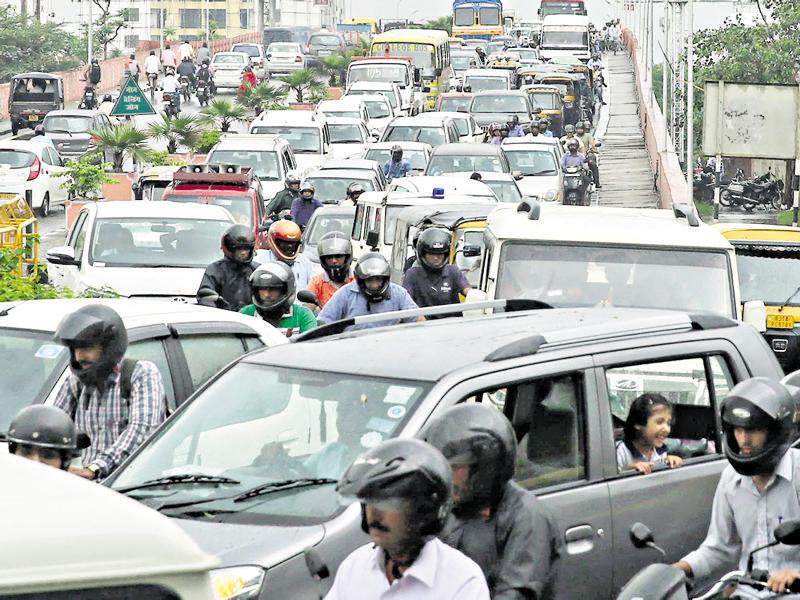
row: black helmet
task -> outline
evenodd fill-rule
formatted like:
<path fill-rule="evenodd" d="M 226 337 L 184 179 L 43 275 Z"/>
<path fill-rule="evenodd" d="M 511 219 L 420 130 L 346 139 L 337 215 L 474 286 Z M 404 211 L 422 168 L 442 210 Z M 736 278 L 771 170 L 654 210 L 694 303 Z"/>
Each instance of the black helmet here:
<path fill-rule="evenodd" d="M 795 412 L 796 404 L 792 394 L 787 387 L 766 377 L 753 377 L 739 383 L 731 389 L 723 403 L 722 410 L 723 445 L 726 456 L 735 470 L 742 475 L 748 476 L 769 473 L 774 469 L 794 440 L 796 428 Z M 736 428 L 766 429 L 768 433 L 766 444 L 759 452 L 752 454 L 745 454 L 741 452 L 734 434 Z"/>
<path fill-rule="evenodd" d="M 386 258 L 381 254 L 377 252 L 368 252 L 360 258 L 354 270 L 355 279 L 359 288 L 369 299 L 377 302 L 383 300 L 389 288 L 390 278 L 390 266 Z M 383 277 L 384 283 L 379 290 L 373 291 L 368 289 L 365 280 L 372 277 Z"/>
<path fill-rule="evenodd" d="M 497 409 L 480 404 L 461 404 L 449 408 L 428 423 L 421 434 L 423 439 L 441 451 L 452 465 L 471 465 L 468 482 L 469 496 L 459 503 L 462 511 L 469 512 L 496 505 L 502 497 L 504 486 L 514 475 L 517 444 L 515 434 L 509 420 Z"/>
<path fill-rule="evenodd" d="M 355 194 L 361 194 L 365 192 L 365 188 L 361 183 L 353 182 L 348 187 L 346 193 L 347 198 L 351 198 Z"/>
<path fill-rule="evenodd" d="M 251 229 L 243 225 L 234 225 L 227 229 L 222 238 L 221 243 L 221 248 L 225 257 L 228 259 L 241 264 L 249 264 L 253 258 L 256 242 L 255 235 Z M 237 258 L 236 251 L 242 249 L 248 249 L 249 253 L 246 259 L 241 259 Z"/>
<path fill-rule="evenodd" d="M 54 406 L 37 404 L 26 407 L 19 411 L 10 424 L 7 435 L 9 453 L 16 454 L 19 444 L 44 449 L 52 449 L 60 451 L 62 459 L 62 468 L 66 470 L 70 460 L 79 454 L 79 447 L 78 434 L 73 420 L 62 410 Z"/>
<path fill-rule="evenodd" d="M 336 490 L 344 500 L 359 500 L 363 503 L 384 500 L 410 500 L 412 504 L 413 519 L 409 519 L 409 524 L 416 527 L 414 533 L 419 538 L 435 535 L 441 531 L 449 513 L 449 503 L 452 484 L 452 471 L 447 461 L 440 451 L 429 444 L 414 438 L 402 439 L 394 438 L 383 442 L 359 456 L 347 469 L 339 480 Z M 362 530 L 368 531 L 366 519 L 362 517 Z"/>
<path fill-rule="evenodd" d="M 286 264 L 282 262 L 271 262 L 260 266 L 251 274 L 250 279 L 252 302 L 260 313 L 273 314 L 277 313 L 284 314 L 289 310 L 296 300 L 296 280 L 292 269 Z M 262 301 L 258 293 L 262 289 L 275 289 L 280 288 L 283 293 L 276 301 Z"/>
<path fill-rule="evenodd" d="M 419 237 L 415 246 L 417 258 L 425 269 L 429 271 L 436 272 L 442 271 L 447 261 L 446 259 L 439 267 L 429 264 L 425 259 L 425 254 L 433 254 L 444 255 L 449 258 L 451 246 L 451 237 L 449 232 L 443 229 L 436 227 L 429 227 L 420 233 Z"/>
<path fill-rule="evenodd" d="M 338 283 L 343 283 L 349 274 L 352 261 L 352 245 L 350 240 L 344 233 L 338 232 L 332 232 L 322 237 L 317 246 L 317 251 L 320 261 L 322 267 L 332 281 Z M 341 255 L 345 256 L 345 262 L 340 266 L 331 266 L 327 263 L 326 258 Z"/>
<path fill-rule="evenodd" d="M 128 338 L 126 329 L 122 320 L 118 313 L 108 306 L 100 304 L 89 304 L 64 317 L 55 332 L 54 339 L 69 349 L 71 355 L 70 366 L 72 371 L 84 385 L 100 386 L 123 358 L 128 346 Z M 99 360 L 88 368 L 82 368 L 75 356 L 75 349 L 89 347 L 99 345 L 102 350 Z"/>
<path fill-rule="evenodd" d="M 109 102 L 113 101 L 111 94 L 105 94 L 103 97 L 103 102 Z"/>

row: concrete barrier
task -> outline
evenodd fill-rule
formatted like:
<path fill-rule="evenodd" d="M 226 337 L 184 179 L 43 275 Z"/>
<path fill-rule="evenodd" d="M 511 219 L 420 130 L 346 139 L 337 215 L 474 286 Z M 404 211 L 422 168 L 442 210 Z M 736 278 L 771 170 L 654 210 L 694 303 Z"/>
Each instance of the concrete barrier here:
<path fill-rule="evenodd" d="M 631 58 L 634 70 L 634 80 L 638 95 L 639 113 L 647 150 L 660 198 L 660 208 L 670 208 L 675 204 L 687 204 L 690 200 L 687 188 L 687 181 L 681 167 L 671 139 L 668 134 L 665 145 L 664 134 L 665 118 L 657 102 L 652 90 L 651 82 L 644 79 L 644 66 L 637 57 L 638 41 L 631 30 L 625 28 L 622 32 L 631 54 Z"/>

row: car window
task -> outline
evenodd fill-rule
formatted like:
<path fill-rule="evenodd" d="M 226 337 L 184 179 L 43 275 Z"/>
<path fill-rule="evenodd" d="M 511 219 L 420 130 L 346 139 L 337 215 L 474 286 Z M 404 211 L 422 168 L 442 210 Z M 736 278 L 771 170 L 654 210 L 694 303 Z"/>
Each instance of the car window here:
<path fill-rule="evenodd" d="M 365 205 L 361 204 L 358 204 L 356 209 L 352 232 L 351 237 L 356 240 L 360 240 L 362 236 L 362 231 L 364 222 L 365 210 Z"/>
<path fill-rule="evenodd" d="M 188 366 L 193 387 L 196 389 L 208 380 L 230 362 L 243 354 L 245 350 L 241 340 L 238 336 L 231 334 L 217 335 L 213 334 L 181 335 L 181 343 Z M 209 348 L 213 348 L 213 352 L 209 352 Z"/>
<path fill-rule="evenodd" d="M 82 256 L 85 243 L 86 234 L 88 227 L 87 228 L 88 213 L 84 211 L 79 216 L 77 220 L 71 241 L 68 244 L 74 248 L 75 259 L 80 259 Z"/>
<path fill-rule="evenodd" d="M 171 412 L 176 406 L 176 402 L 173 381 L 170 366 L 166 354 L 162 339 L 147 339 L 131 343 L 126 353 L 126 358 L 130 359 L 151 361 L 157 366 L 163 381 L 167 402 L 167 407 Z"/>
<path fill-rule="evenodd" d="M 45 164 L 52 165 L 54 164 L 52 157 L 50 153 L 49 148 L 44 148 L 42 149 L 41 158 L 42 160 Z"/>
<path fill-rule="evenodd" d="M 51 159 L 51 164 L 55 166 L 63 166 L 63 161 L 60 155 L 55 150 L 51 148 L 47 148 L 46 151 L 50 153 Z"/>
<path fill-rule="evenodd" d="M 669 402 L 671 421 L 670 430 L 664 442 L 667 453 L 688 459 L 721 453 L 721 437 L 719 417 L 719 406 L 734 384 L 733 378 L 724 357 L 718 354 L 706 357 L 696 357 L 607 368 L 605 372 L 616 446 L 624 444 L 630 447 L 632 443 L 631 434 L 626 435 L 626 420 L 631 416 L 629 432 L 634 424 L 631 408 L 635 403 L 652 403 L 657 396 Z"/>

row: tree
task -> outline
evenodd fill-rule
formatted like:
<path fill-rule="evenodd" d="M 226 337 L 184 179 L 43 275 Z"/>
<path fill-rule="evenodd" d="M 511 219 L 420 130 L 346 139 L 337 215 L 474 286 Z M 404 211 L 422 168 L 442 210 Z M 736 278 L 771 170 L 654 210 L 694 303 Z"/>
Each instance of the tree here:
<path fill-rule="evenodd" d="M 321 74 L 328 77 L 328 85 L 332 87 L 337 86 L 337 83 L 343 82 L 346 72 L 347 67 L 350 61 L 350 57 L 340 53 L 336 53 L 322 58 L 319 65 L 318 69 Z"/>
<path fill-rule="evenodd" d="M 223 133 L 228 132 L 231 126 L 235 122 L 244 122 L 248 114 L 247 108 L 226 98 L 217 97 L 212 100 L 209 105 L 204 107 L 200 110 L 201 120 L 205 123 L 219 128 Z"/>
<path fill-rule="evenodd" d="M 309 69 L 302 69 L 285 76 L 279 77 L 279 80 L 283 81 L 295 94 L 297 103 L 303 103 L 307 94 L 310 94 L 325 87 L 317 78 L 317 73 Z"/>
<path fill-rule="evenodd" d="M 114 172 L 121 173 L 125 159 L 130 158 L 136 163 L 144 162 L 148 156 L 148 150 L 147 146 L 148 134 L 130 125 L 122 124 L 92 132 L 97 150 L 104 153 L 111 152 Z"/>
<path fill-rule="evenodd" d="M 109 58 L 108 46 L 117 39 L 121 32 L 128 22 L 129 10 L 125 9 L 115 12 L 111 12 L 111 6 L 112 0 L 91 0 L 95 7 L 101 11 L 99 17 L 93 15 L 92 27 L 93 27 L 92 37 L 94 54 L 100 54 L 99 50 L 102 49 L 102 58 Z M 88 36 L 85 24 L 82 28 L 83 33 L 84 47 Z"/>
<path fill-rule="evenodd" d="M 288 90 L 284 87 L 273 86 L 267 82 L 261 82 L 256 87 L 252 88 L 246 85 L 244 90 L 240 90 L 237 95 L 237 102 L 241 105 L 253 110 L 256 116 L 267 110 L 280 109 L 285 107 L 288 94 Z"/>
<path fill-rule="evenodd" d="M 436 19 L 430 20 L 420 26 L 418 25 L 411 25 L 412 28 L 419 28 L 433 30 L 441 30 L 446 31 L 448 35 L 452 35 L 452 15 L 446 15 L 448 16 L 443 16 Z"/>
<path fill-rule="evenodd" d="M 98 162 L 99 153 L 92 153 L 82 157 L 77 161 L 67 161 L 64 171 L 54 174 L 55 177 L 62 177 L 66 180 L 61 183 L 61 187 L 66 190 L 69 198 L 96 199 L 100 197 L 101 190 L 103 183 L 111 183 L 116 181 L 106 173 L 106 168 L 112 166 L 108 163 Z"/>
<path fill-rule="evenodd" d="M 183 146 L 187 148 L 192 149 L 196 144 L 201 133 L 198 116 L 190 114 L 184 114 L 174 117 L 170 117 L 162 112 L 159 119 L 151 123 L 148 129 L 148 134 L 153 138 L 166 140 L 169 153 L 176 153 L 179 146 Z"/>

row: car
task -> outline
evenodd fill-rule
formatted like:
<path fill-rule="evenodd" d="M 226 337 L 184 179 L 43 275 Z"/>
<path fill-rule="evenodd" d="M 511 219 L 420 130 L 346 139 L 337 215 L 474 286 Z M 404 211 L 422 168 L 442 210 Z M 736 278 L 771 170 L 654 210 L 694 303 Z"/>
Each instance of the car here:
<path fill-rule="evenodd" d="M 393 179 L 387 187 L 387 191 L 407 192 L 415 196 L 432 198 L 437 189 L 436 195 L 446 197 L 452 193 L 479 199 L 481 202 L 486 201 L 492 203 L 498 203 L 496 195 L 488 186 L 480 181 L 469 179 L 462 180 L 445 176 L 420 176 L 397 178 Z"/>
<path fill-rule="evenodd" d="M 485 51 L 488 45 L 489 41 L 485 39 L 475 38 L 477 39 L 465 39 L 463 44 L 467 47 L 471 47 L 476 49 L 480 47 Z"/>
<path fill-rule="evenodd" d="M 368 115 L 367 126 L 371 134 L 376 133 L 380 136 L 393 117 L 393 110 L 389 101 L 386 97 L 380 94 L 365 94 L 354 96 L 362 100 L 366 106 Z"/>
<path fill-rule="evenodd" d="M 455 76 L 458 80 L 462 80 L 465 73 L 468 69 L 477 68 L 480 64 L 480 58 L 473 48 L 455 51 L 451 49 L 451 66 Z"/>
<path fill-rule="evenodd" d="M 509 173 L 501 173 L 489 171 L 467 171 L 463 172 L 450 172 L 443 175 L 447 177 L 470 178 L 477 172 L 480 177 L 480 181 L 490 187 L 500 203 L 512 203 L 516 206 L 525 199 L 517 180 L 513 174 Z"/>
<path fill-rule="evenodd" d="M 445 92 L 438 95 L 435 111 L 446 112 L 459 112 L 463 110 L 467 111 L 473 95 L 472 93 L 462 92 Z"/>
<path fill-rule="evenodd" d="M 306 58 L 301 44 L 294 42 L 273 42 L 267 47 L 266 56 L 266 64 L 267 78 L 276 73 L 289 73 L 306 68 Z"/>
<path fill-rule="evenodd" d="M 780 380 L 781 368 L 754 328 L 725 317 L 665 310 L 575 308 L 517 311 L 514 302 L 499 300 L 500 314 L 397 325 L 324 336 L 325 329 L 295 343 L 247 354 L 217 376 L 158 429 L 105 483 L 169 516 L 207 550 L 220 556 L 223 566 L 233 569 L 254 565 L 263 571 L 260 598 L 281 596 L 283 589 L 310 598 L 324 592 L 308 574 L 303 550 L 311 546 L 332 572 L 350 552 L 370 540 L 361 529 L 362 511 L 360 504 L 341 505 L 334 486 L 351 459 L 387 438 L 419 436 L 424 424 L 456 404 L 473 401 L 503 412 L 511 422 L 518 443 L 514 480 L 537 496 L 552 513 L 566 545 L 554 572 L 553 590 L 568 589 L 568 598 L 605 600 L 615 596 L 626 580 L 654 558 L 631 545 L 628 531 L 634 522 L 650 522 L 658 539 L 677 557 L 698 546 L 706 534 L 715 487 L 726 462 L 719 423 L 720 405 L 735 384 L 754 375 Z M 681 469 L 658 469 L 650 475 L 618 470 L 614 450 L 631 401 L 643 393 L 661 393 L 672 400 L 672 446 L 686 458 Z M 214 488 L 173 484 L 137 489 L 140 484 L 171 474 L 200 472 L 241 481 Z M 347 454 L 336 465 L 320 464 L 318 452 L 336 449 Z M 360 416 L 337 420 L 351 406 L 348 402 L 360 401 Z M 261 458 L 275 439 L 283 446 L 276 459 Z M 284 484 L 264 488 L 265 480 Z M 397 348 L 408 349 L 398 361 Z"/>
<path fill-rule="evenodd" d="M 521 91 L 492 91 L 488 92 L 477 92 L 470 103 L 469 112 L 478 124 L 485 129 L 493 122 L 508 123 L 511 116 L 516 116 L 519 121 L 519 125 L 528 131 L 533 120 L 533 113 L 526 93 Z"/>
<path fill-rule="evenodd" d="M 508 138 L 516 141 L 512 143 L 502 143 L 501 148 L 512 170 L 521 174 L 521 179 L 517 182 L 523 195 L 535 197 L 548 201 L 560 201 L 563 184 L 563 174 L 559 164 L 560 154 L 555 151 L 559 144 L 534 143 L 534 140 L 544 139 L 551 140 L 556 139 L 538 136 L 534 138 Z"/>
<path fill-rule="evenodd" d="M 352 84 L 346 91 L 345 97 L 381 94 L 389 101 L 395 116 L 409 116 L 411 112 L 411 106 L 403 106 L 403 98 L 398 84 L 390 82 L 370 82 L 360 81 Z"/>
<path fill-rule="evenodd" d="M 326 57 L 338 52 L 344 52 L 347 48 L 346 42 L 343 36 L 339 33 L 325 30 L 321 30 L 311 34 L 308 41 L 307 48 L 307 53 L 308 59 L 312 66 L 320 64 L 322 58 Z"/>
<path fill-rule="evenodd" d="M 294 39 L 292 28 L 284 27 L 267 27 L 264 29 L 263 40 L 264 47 L 269 47 L 270 44 L 274 42 L 288 42 L 299 41 Z"/>
<path fill-rule="evenodd" d="M 432 148 L 430 144 L 419 142 L 407 142 L 379 142 L 372 144 L 368 150 L 364 153 L 364 158 L 372 160 L 382 165 L 391 160 L 392 149 L 395 145 L 399 145 L 403 151 L 403 159 L 409 162 L 413 172 L 420 174 L 425 170 L 430 159 Z"/>
<path fill-rule="evenodd" d="M 303 233 L 303 252 L 314 264 L 319 265 L 320 261 L 317 251 L 317 245 L 323 235 L 333 232 L 341 232 L 349 238 L 352 229 L 355 211 L 355 207 L 341 206 L 323 206 L 315 211 L 308 223 Z"/>
<path fill-rule="evenodd" d="M 31 207 L 42 217 L 49 216 L 52 206 L 62 205 L 67 199 L 67 191 L 62 187 L 66 180 L 60 174 L 65 172 L 64 162 L 49 140 L 36 136 L 29 140 L 0 140 L 0 194 L 20 194 L 24 195 L 26 191 L 31 190 Z"/>
<path fill-rule="evenodd" d="M 244 52 L 218 52 L 213 55 L 210 65 L 214 72 L 214 83 L 217 89 L 229 89 L 238 90 L 242 82 L 242 76 L 245 67 L 251 64 L 250 58 L 248 54 Z"/>
<path fill-rule="evenodd" d="M 476 93 L 480 91 L 499 91 L 512 89 L 512 77 L 510 71 L 503 69 L 496 69 L 481 68 L 477 69 L 470 69 L 464 73 L 463 90 L 456 90 L 461 91 Z"/>
<path fill-rule="evenodd" d="M 375 175 L 363 170 L 333 169 L 311 171 L 305 178 L 303 184 L 312 183 L 316 188 L 315 197 L 324 203 L 331 204 L 337 204 L 345 199 L 348 186 L 353 183 L 361 184 L 366 191 L 381 191 L 383 187 Z"/>
<path fill-rule="evenodd" d="M 366 125 L 369 120 L 369 114 L 366 105 L 360 97 L 344 97 L 337 100 L 324 100 L 318 103 L 315 111 L 327 118 L 341 117 L 359 119 Z"/>
<path fill-rule="evenodd" d="M 219 242 L 225 230 L 235 223 L 231 213 L 219 206 L 200 205 L 189 207 L 172 202 L 123 202 L 88 202 L 81 209 L 67 236 L 67 244 L 49 250 L 46 255 L 48 277 L 53 284 L 79 294 L 92 290 L 107 288 L 124 297 L 146 297 L 193 301 L 206 267 L 220 257 Z"/>
<path fill-rule="evenodd" d="M 363 158 L 352 157 L 345 159 L 331 159 L 326 161 L 319 169 L 320 171 L 331 170 L 345 170 L 364 171 L 377 178 L 381 185 L 381 189 L 385 188 L 387 184 L 387 180 L 383 170 L 383 164 L 376 161 Z"/>
<path fill-rule="evenodd" d="M 460 143 L 482 143 L 486 141 L 486 133 L 469 113 L 465 111 L 452 112 L 440 111 L 440 114 L 450 117 L 456 124 L 460 137 Z"/>
<path fill-rule="evenodd" d="M 232 45 L 230 49 L 231 52 L 242 52 L 248 55 L 254 72 L 259 80 L 265 79 L 269 77 L 269 71 L 267 67 L 267 60 L 263 45 L 256 43 L 250 43 L 240 42 Z"/>
<path fill-rule="evenodd" d="M 509 48 L 505 53 L 514 57 L 515 57 L 521 66 L 527 66 L 539 64 L 542 62 L 538 49 L 534 48 L 516 47 L 514 48 Z"/>
<path fill-rule="evenodd" d="M 161 200 L 164 192 L 169 185 L 173 182 L 174 174 L 180 167 L 175 165 L 163 165 L 165 166 L 149 167 L 143 170 L 136 181 L 132 182 L 131 187 L 134 200 L 153 201 Z"/>
<path fill-rule="evenodd" d="M 363 120 L 354 118 L 327 118 L 330 139 L 331 153 L 335 158 L 344 158 L 362 155 L 369 146 L 378 137 L 377 133 L 371 136 Z"/>
<path fill-rule="evenodd" d="M 265 199 L 270 199 L 278 192 L 284 188 L 284 181 L 288 172 L 298 167 L 291 147 L 288 141 L 281 137 L 259 134 L 223 134 L 220 140 L 208 153 L 207 162 L 217 164 L 229 164 L 250 167 L 261 183 L 262 193 Z"/>
<path fill-rule="evenodd" d="M 348 67 L 346 82 L 346 88 L 350 88 L 354 84 L 360 82 L 380 82 L 397 84 L 401 98 L 400 106 L 404 109 L 408 108 L 408 115 L 413 116 L 423 111 L 426 100 L 426 93 L 422 91 L 420 71 L 415 67 L 414 62 L 410 57 L 366 56 L 364 57 L 354 57 Z"/>
<path fill-rule="evenodd" d="M 111 123 L 108 116 L 99 110 L 65 109 L 48 112 L 41 125 L 37 127 L 37 132 L 43 134 L 51 139 L 58 153 L 65 159 L 78 159 L 87 154 L 96 151 L 92 132 L 110 128 Z"/>
<path fill-rule="evenodd" d="M 461 138 L 459 133 L 457 124 L 449 117 L 433 112 L 426 112 L 413 117 L 396 117 L 387 125 L 379 142 L 422 142 L 430 144 L 434 148 L 444 144 L 455 143 L 459 142 Z"/>
<path fill-rule="evenodd" d="M 270 110 L 261 113 L 250 125 L 249 134 L 267 134 L 280 136 L 288 141 L 292 148 L 298 169 L 304 172 L 317 168 L 326 160 L 332 157 L 330 145 L 330 135 L 325 116 L 311 111 L 289 110 Z"/>
<path fill-rule="evenodd" d="M 213 571 L 220 561 L 205 551 L 169 519 L 106 489 L 61 470 L 4 452 L 0 453 L 0 467 L 4 479 L 3 510 L 15 517 L 5 520 L 3 537 L 6 545 L 0 565 L 0 595 L 10 598 L 81 598 L 85 600 L 132 597 L 157 599 L 178 598 L 213 600 L 218 597 L 214 589 L 214 581 L 226 575 Z M 51 509 L 54 498 L 71 517 L 65 520 L 63 512 Z M 75 520 L 91 525 L 75 528 Z"/>
<path fill-rule="evenodd" d="M 52 340 L 62 318 L 89 304 L 104 303 L 117 311 L 124 322 L 129 340 L 127 358 L 152 361 L 159 367 L 165 387 L 167 413 L 171 413 L 215 373 L 232 360 L 252 349 L 285 343 L 285 336 L 264 321 L 231 311 L 225 311 L 199 305 L 143 298 L 92 299 L 55 299 L 0 303 L 0 358 L 10 367 L 0 378 L 0 388 L 4 399 L 0 407 L 0 432 L 5 432 L 16 413 L 27 405 L 41 403 L 52 404 L 69 373 L 69 351 Z M 213 345 L 215 352 L 207 352 L 208 345 Z"/>
<path fill-rule="evenodd" d="M 497 55 L 498 54 L 504 52 L 504 51 L 508 45 L 508 40 L 501 40 L 499 41 L 495 40 L 491 40 L 487 45 L 485 49 L 487 56 Z"/>
<path fill-rule="evenodd" d="M 458 143 L 444 145 L 434 149 L 424 175 L 437 176 L 447 173 L 466 171 L 472 172 L 479 171 L 485 171 L 503 173 L 511 173 L 511 168 L 502 150 L 499 145 Z"/>

